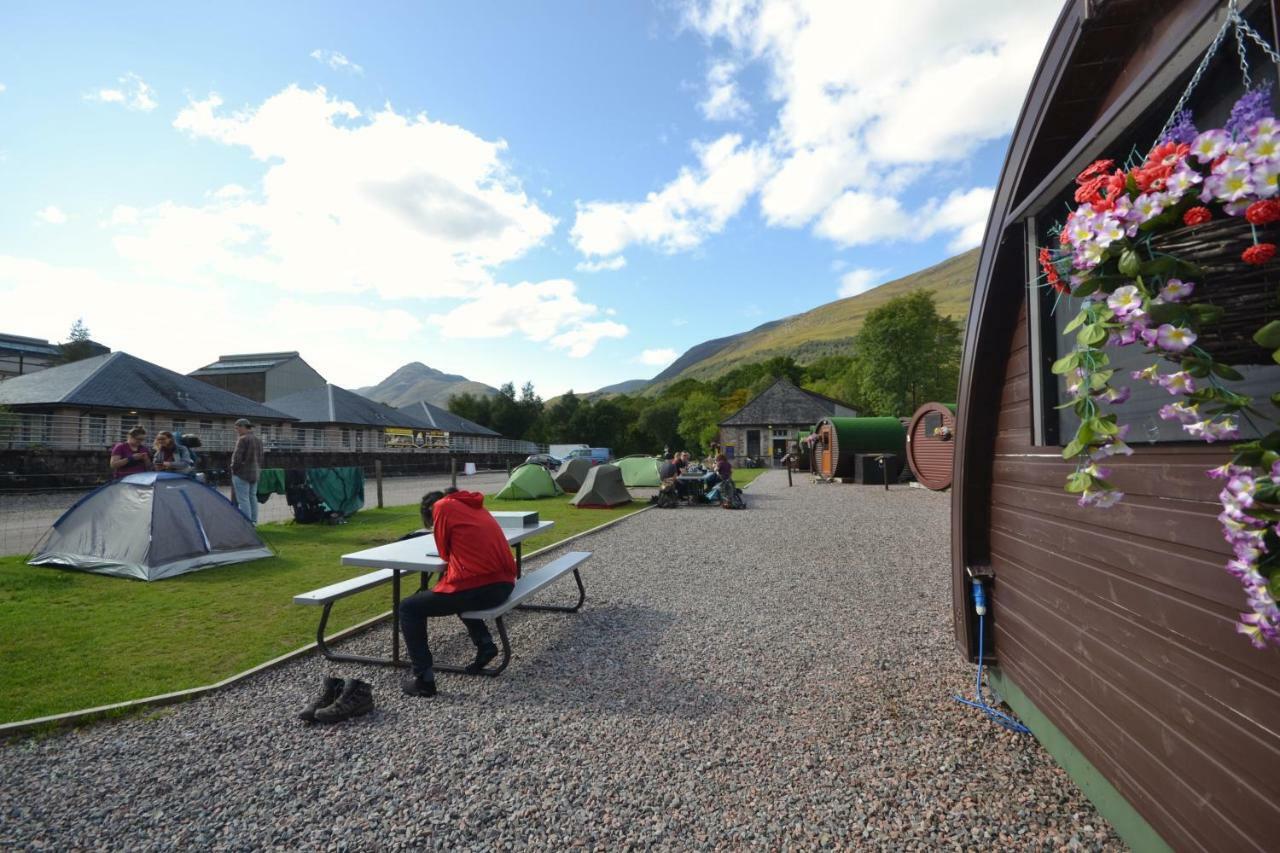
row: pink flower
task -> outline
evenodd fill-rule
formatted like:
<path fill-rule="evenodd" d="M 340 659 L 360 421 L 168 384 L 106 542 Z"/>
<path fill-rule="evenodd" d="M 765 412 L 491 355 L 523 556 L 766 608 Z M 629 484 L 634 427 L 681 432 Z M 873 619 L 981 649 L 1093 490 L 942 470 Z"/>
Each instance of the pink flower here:
<path fill-rule="evenodd" d="M 1170 352 L 1182 352 L 1195 342 L 1197 337 L 1191 330 L 1181 327 L 1176 327 L 1167 323 L 1160 326 L 1156 331 L 1156 341 L 1160 348 Z"/>
<path fill-rule="evenodd" d="M 1193 377 L 1187 371 L 1180 371 L 1162 376 L 1158 379 L 1158 384 L 1173 395 L 1185 395 L 1194 393 L 1195 385 Z"/>
<path fill-rule="evenodd" d="M 1160 298 L 1168 302 L 1177 302 L 1191 294 L 1194 288 L 1194 284 L 1189 282 L 1183 282 L 1181 279 L 1171 278 L 1160 291 Z"/>
<path fill-rule="evenodd" d="M 1137 286 L 1129 285 L 1118 288 L 1108 297 L 1107 302 L 1108 307 L 1115 311 L 1117 317 L 1123 318 L 1135 311 L 1141 310 L 1143 306 L 1143 300 Z"/>

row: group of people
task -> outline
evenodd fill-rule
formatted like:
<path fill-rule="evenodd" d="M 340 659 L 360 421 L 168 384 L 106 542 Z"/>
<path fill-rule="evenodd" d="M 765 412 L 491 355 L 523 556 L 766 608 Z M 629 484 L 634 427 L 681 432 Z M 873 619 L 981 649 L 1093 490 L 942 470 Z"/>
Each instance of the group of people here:
<path fill-rule="evenodd" d="M 691 454 L 687 451 L 677 451 L 665 456 L 659 468 L 659 475 L 663 482 L 672 484 L 678 496 L 684 498 L 691 494 L 691 484 L 681 478 L 691 466 Z M 705 461 L 706 470 L 702 477 L 702 489 L 707 492 L 719 484 L 732 484 L 733 467 L 724 453 L 715 453 Z"/>
<path fill-rule="evenodd" d="M 126 440 L 111 447 L 109 465 L 114 480 L 151 471 L 172 473 L 194 477 L 197 460 L 191 447 L 200 445 L 189 436 L 184 439 L 167 430 L 158 432 L 150 449 L 146 445 L 148 433 L 144 426 L 138 425 L 129 430 Z M 258 503 L 256 499 L 256 488 L 263 462 L 264 449 L 261 440 L 254 434 L 252 422 L 244 417 L 234 422 L 238 437 L 230 464 L 235 503 L 243 515 L 255 525 L 258 519 Z"/>

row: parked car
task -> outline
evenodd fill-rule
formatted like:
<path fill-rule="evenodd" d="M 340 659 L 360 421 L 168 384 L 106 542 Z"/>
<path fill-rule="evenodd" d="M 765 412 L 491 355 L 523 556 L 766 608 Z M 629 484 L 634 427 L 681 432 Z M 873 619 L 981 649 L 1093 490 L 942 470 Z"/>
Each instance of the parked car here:
<path fill-rule="evenodd" d="M 580 458 L 584 458 L 589 460 L 593 466 L 608 462 L 613 457 L 610 448 L 592 447 L 590 448 L 582 448 L 576 449 L 569 453 L 566 459 Z"/>
<path fill-rule="evenodd" d="M 525 460 L 525 464 L 533 464 L 540 465 L 549 471 L 553 472 L 557 471 L 562 464 L 562 460 L 549 454 L 541 453 L 531 455 Z"/>

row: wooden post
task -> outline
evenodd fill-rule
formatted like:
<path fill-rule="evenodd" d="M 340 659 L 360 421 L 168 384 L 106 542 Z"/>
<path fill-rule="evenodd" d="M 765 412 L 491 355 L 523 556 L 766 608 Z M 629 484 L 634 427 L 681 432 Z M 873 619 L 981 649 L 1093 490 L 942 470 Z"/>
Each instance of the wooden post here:
<path fill-rule="evenodd" d="M 456 489 L 457 485 L 457 461 L 456 456 L 450 454 L 450 461 L 451 486 Z"/>
<path fill-rule="evenodd" d="M 377 497 L 377 507 L 381 509 L 384 505 L 383 498 L 383 465 L 381 459 L 375 459 L 374 465 L 375 467 L 376 491 Z"/>
<path fill-rule="evenodd" d="M 793 483 L 792 481 L 793 463 L 789 460 L 787 465 L 788 483 L 788 488 L 792 487 Z"/>

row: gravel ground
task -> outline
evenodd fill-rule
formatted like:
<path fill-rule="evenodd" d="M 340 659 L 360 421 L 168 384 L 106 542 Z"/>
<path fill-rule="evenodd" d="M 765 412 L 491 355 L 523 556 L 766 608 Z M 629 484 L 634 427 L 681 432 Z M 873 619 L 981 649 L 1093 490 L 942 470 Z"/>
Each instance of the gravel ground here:
<path fill-rule="evenodd" d="M 27 554 L 62 513 L 77 500 L 90 491 L 86 489 L 66 489 L 35 493 L 0 493 L 0 555 Z M 451 481 L 449 474 L 408 477 L 384 477 L 384 506 L 393 506 L 417 503 L 426 491 L 447 486 Z M 507 481 L 506 471 L 482 471 L 470 477 L 459 476 L 459 487 L 481 491 L 487 494 L 497 492 Z M 258 509 L 260 523 L 280 521 L 292 518 L 292 511 L 282 495 L 274 495 Z M 365 482 L 367 506 L 376 506 L 376 489 L 374 480 L 370 478 Z M 218 490 L 231 497 L 230 486 L 223 486 Z"/>
<path fill-rule="evenodd" d="M 518 613 L 510 621 L 516 657 L 498 680 L 441 675 L 441 695 L 428 701 L 399 694 L 398 672 L 305 658 L 195 703 L 0 748 L 0 846 L 35 848 L 226 849 L 644 849 L 938 848 L 1119 849 L 1119 839 L 1034 739 L 1006 732 L 951 700 L 951 693 L 972 690 L 972 671 L 952 646 L 949 596 L 947 496 L 916 489 L 802 485 L 789 490 L 782 474 L 767 473 L 748 490 L 746 513 L 699 507 L 650 511 L 571 545 L 596 552 L 584 571 L 589 603 L 579 615 Z M 293 717 L 325 673 L 364 677 L 373 683 L 377 709 L 366 717 L 334 726 L 306 726 Z M 470 652 L 461 627 L 451 620 L 432 631 L 441 660 L 464 661 Z M 352 649 L 385 650 L 390 629 L 382 625 L 346 643 Z M 571 599 L 572 583 L 562 583 L 548 597 Z"/>

